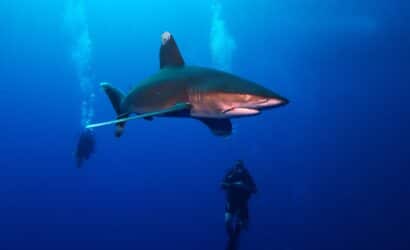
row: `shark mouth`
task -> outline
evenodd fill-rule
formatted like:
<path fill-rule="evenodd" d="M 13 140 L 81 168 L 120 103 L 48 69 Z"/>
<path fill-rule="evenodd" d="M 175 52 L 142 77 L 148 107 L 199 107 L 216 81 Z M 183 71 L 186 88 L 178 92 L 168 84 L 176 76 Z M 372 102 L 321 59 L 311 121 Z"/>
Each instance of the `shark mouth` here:
<path fill-rule="evenodd" d="M 260 109 L 278 106 L 284 103 L 284 101 L 279 99 L 273 99 L 275 98 L 270 99 L 266 98 L 254 103 L 242 106 L 236 107 L 231 107 L 227 109 L 225 109 L 222 113 L 227 116 L 231 117 L 238 116 L 247 116 L 256 115 L 260 113 Z"/>
<path fill-rule="evenodd" d="M 240 116 L 247 116 L 256 115 L 260 113 L 260 111 L 256 109 L 252 108 L 231 108 L 226 110 L 225 111 L 224 109 L 223 114 L 229 117 Z"/>

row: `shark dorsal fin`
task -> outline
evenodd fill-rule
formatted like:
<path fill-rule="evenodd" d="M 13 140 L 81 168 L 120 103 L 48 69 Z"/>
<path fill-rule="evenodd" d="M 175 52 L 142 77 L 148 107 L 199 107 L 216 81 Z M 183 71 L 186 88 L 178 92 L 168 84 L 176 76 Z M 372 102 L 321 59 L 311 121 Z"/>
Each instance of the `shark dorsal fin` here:
<path fill-rule="evenodd" d="M 165 67 L 180 67 L 184 66 L 184 62 L 183 58 L 173 37 L 171 33 L 167 32 L 163 32 L 161 36 L 161 41 L 162 43 L 160 49 L 160 67 L 161 69 Z"/>

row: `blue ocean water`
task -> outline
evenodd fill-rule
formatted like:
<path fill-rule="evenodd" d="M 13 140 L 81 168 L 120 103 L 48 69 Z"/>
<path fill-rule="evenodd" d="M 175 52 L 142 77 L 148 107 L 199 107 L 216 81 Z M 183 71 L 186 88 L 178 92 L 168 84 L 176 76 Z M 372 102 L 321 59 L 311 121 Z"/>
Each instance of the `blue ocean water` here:
<path fill-rule="evenodd" d="M 409 94 L 410 36 L 409 21 L 410 5 L 407 1 L 259 0 L 252 1 L 236 0 L 114 1 L 110 0 L 64 1 L 0 0 L 0 109 L 2 114 L 0 153 L 0 249 L 224 249 L 226 238 L 224 227 L 224 196 L 218 186 L 223 175 L 236 159 L 242 159 L 252 173 L 260 191 L 250 202 L 251 216 L 250 230 L 242 235 L 240 249 L 260 250 L 279 249 L 409 249 L 410 217 L 409 150 L 410 130 Z M 172 31 L 187 64 L 220 68 L 257 82 L 290 99 L 291 103 L 284 107 L 264 112 L 259 116 L 234 120 L 235 133 L 229 138 L 219 138 L 212 135 L 206 127 L 194 120 L 158 118 L 151 122 L 139 120 L 128 123 L 123 137 L 115 139 L 113 126 L 96 129 L 96 153 L 80 169 L 76 168 L 73 154 L 81 128 L 86 123 L 114 119 L 114 112 L 107 98 L 97 85 L 106 80 L 126 91 L 159 68 L 158 53 L 162 31 Z"/>

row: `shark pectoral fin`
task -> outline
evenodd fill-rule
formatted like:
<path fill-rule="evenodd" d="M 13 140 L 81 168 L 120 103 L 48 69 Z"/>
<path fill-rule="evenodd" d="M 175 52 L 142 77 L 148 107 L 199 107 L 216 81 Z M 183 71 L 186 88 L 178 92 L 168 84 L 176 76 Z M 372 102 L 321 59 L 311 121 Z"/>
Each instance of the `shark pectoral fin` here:
<path fill-rule="evenodd" d="M 232 124 L 230 120 L 228 119 L 220 119 L 204 118 L 200 118 L 197 120 L 199 120 L 203 123 L 211 130 L 214 135 L 219 136 L 225 137 L 231 135 L 232 133 Z"/>
<path fill-rule="evenodd" d="M 183 58 L 173 37 L 170 32 L 165 32 L 161 35 L 161 39 L 162 43 L 160 49 L 160 68 L 167 67 L 167 66 L 174 67 L 180 67 L 184 66 L 184 62 Z"/>

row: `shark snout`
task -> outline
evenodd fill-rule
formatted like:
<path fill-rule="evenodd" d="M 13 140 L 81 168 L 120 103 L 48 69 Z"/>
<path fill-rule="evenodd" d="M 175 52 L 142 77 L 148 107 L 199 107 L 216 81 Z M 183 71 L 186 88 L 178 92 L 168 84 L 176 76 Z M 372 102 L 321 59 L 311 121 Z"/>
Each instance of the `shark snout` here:
<path fill-rule="evenodd" d="M 287 99 L 280 96 L 276 96 L 272 97 L 271 96 L 269 97 L 254 97 L 252 102 L 246 103 L 244 103 L 244 107 L 257 109 L 259 110 L 268 108 L 272 108 L 288 104 L 289 102 Z"/>
<path fill-rule="evenodd" d="M 273 107 L 287 105 L 289 102 L 289 100 L 283 97 L 279 96 L 276 97 L 272 98 L 271 97 L 268 101 L 268 103 L 272 105 Z"/>

